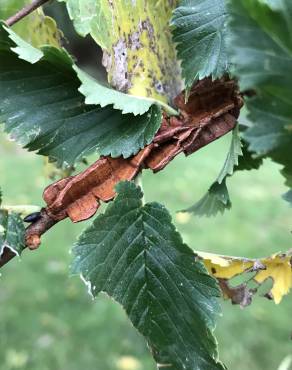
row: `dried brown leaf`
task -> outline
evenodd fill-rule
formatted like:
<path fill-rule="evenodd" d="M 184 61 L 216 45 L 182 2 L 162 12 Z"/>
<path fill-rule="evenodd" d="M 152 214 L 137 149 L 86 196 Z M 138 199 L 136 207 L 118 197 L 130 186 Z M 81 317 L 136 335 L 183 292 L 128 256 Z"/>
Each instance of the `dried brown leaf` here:
<path fill-rule="evenodd" d="M 68 217 L 74 222 L 85 220 L 93 216 L 100 205 L 100 201 L 107 202 L 115 197 L 115 185 L 122 180 L 133 180 L 143 168 L 148 168 L 156 172 L 162 169 L 177 155 L 182 152 L 186 155 L 192 154 L 199 149 L 222 136 L 234 128 L 242 104 L 242 100 L 235 81 L 225 78 L 215 81 L 207 78 L 195 84 L 190 93 L 188 102 L 186 104 L 184 91 L 174 100 L 180 111 L 180 117 L 168 117 L 165 113 L 160 128 L 151 144 L 146 147 L 134 156 L 127 159 L 119 158 L 102 157 L 84 171 L 75 176 L 69 177 L 56 182 L 46 188 L 43 195 L 47 206 L 44 211 L 49 218 L 56 222 Z M 32 236 L 34 231 L 28 227 L 27 234 L 27 242 L 29 246 L 31 240 L 38 240 Z M 35 241 L 31 247 L 36 248 Z"/>

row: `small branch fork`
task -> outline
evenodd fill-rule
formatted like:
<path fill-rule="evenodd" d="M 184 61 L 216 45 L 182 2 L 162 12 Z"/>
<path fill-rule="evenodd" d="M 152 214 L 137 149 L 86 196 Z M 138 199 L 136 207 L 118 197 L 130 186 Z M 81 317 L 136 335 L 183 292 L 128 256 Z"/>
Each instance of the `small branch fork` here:
<path fill-rule="evenodd" d="M 17 13 L 10 17 L 5 21 L 6 25 L 10 27 L 25 17 L 30 14 L 38 8 L 49 1 L 50 0 L 33 0 L 32 3 L 27 5 L 17 12 Z"/>

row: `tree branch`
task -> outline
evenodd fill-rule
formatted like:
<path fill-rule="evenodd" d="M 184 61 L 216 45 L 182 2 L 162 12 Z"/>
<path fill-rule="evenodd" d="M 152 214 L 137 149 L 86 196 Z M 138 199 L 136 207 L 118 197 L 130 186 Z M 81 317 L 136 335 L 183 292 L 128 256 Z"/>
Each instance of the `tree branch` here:
<path fill-rule="evenodd" d="M 5 23 L 6 23 L 6 25 L 10 27 L 31 13 L 44 4 L 50 0 L 33 0 L 32 3 L 27 5 L 20 10 L 15 14 L 7 19 Z"/>
<path fill-rule="evenodd" d="M 39 246 L 40 242 L 40 237 L 53 226 L 58 222 L 52 219 L 47 213 L 44 207 L 40 212 L 38 220 L 30 225 L 26 228 L 25 239 L 26 246 L 31 250 L 35 249 Z M 0 257 L 0 268 L 16 256 L 16 255 L 12 250 L 8 248 L 4 248 L 2 255 Z"/>
<path fill-rule="evenodd" d="M 25 244 L 30 249 L 36 249 L 40 244 L 42 235 L 58 222 L 68 217 L 74 222 L 83 221 L 93 216 L 99 207 L 101 201 L 107 202 L 115 198 L 115 185 L 122 180 L 133 180 L 144 169 L 150 169 L 154 172 L 160 171 L 176 156 L 182 152 L 186 155 L 191 154 L 227 133 L 235 127 L 238 116 L 243 103 L 235 81 L 223 78 L 220 80 L 214 81 L 207 79 L 200 81 L 192 88 L 188 102 L 186 105 L 184 94 L 180 94 L 175 100 L 177 106 L 181 112 L 180 116 L 172 117 L 164 116 L 159 130 L 150 144 L 133 156 L 127 159 L 121 158 L 102 157 L 81 173 L 60 180 L 47 187 L 42 195 L 48 207 L 42 209 L 36 220 L 26 229 Z M 9 248 L 5 248 L 0 258 L 0 268 L 15 256 Z"/>

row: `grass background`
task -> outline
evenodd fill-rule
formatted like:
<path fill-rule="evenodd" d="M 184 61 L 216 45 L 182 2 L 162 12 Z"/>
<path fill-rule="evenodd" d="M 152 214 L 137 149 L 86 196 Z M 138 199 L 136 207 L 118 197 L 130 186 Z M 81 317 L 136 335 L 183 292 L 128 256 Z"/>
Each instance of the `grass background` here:
<path fill-rule="evenodd" d="M 21 263 L 16 259 L 4 268 L 0 280 L 0 369 L 53 370 L 154 370 L 155 366 L 144 342 L 128 321 L 122 309 L 107 297 L 101 296 L 93 302 L 89 296 L 83 283 L 76 277 L 70 278 L 68 274 L 70 259 L 69 251 L 76 237 L 86 225 L 82 224 L 74 225 L 67 221 L 59 224 L 44 237 L 42 247 L 36 252 L 24 252 Z M 229 182 L 230 195 L 233 202 L 233 209 L 224 215 L 208 219 L 176 214 L 177 210 L 187 207 L 196 201 L 205 192 L 220 170 L 228 147 L 229 137 L 226 137 L 188 158 L 181 156 L 175 160 L 162 172 L 154 175 L 148 171 L 142 175 L 146 201 L 156 200 L 166 205 L 185 241 L 194 249 L 234 255 L 253 257 L 265 256 L 291 247 L 292 209 L 279 197 L 285 190 L 278 166 L 267 161 L 259 171 L 238 173 Z M 262 298 L 256 298 L 251 306 L 243 310 L 227 302 L 223 302 L 223 314 L 218 322 L 216 333 L 219 342 L 220 356 L 230 370 L 288 370 L 292 347 L 290 336 L 292 328 L 292 298 L 288 294 L 279 306 Z M 6 204 L 41 204 L 42 189 L 50 182 L 44 177 L 43 158 L 25 152 L 5 141 L 0 141 L 0 181 Z"/>

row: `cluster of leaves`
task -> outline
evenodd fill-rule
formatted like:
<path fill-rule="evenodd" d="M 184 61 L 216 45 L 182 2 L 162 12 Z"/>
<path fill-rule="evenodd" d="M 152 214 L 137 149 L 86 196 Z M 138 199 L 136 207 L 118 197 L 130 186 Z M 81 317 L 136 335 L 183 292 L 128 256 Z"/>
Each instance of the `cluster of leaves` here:
<path fill-rule="evenodd" d="M 232 8 L 232 14 L 230 26 L 232 30 L 230 43 L 233 45 L 231 59 L 234 65 L 234 73 L 239 76 L 241 89 L 254 91 L 256 96 L 247 100 L 247 107 L 252 125 L 244 133 L 244 137 L 249 144 L 249 149 L 253 151 L 260 156 L 267 156 L 284 166 L 282 172 L 286 179 L 286 184 L 291 188 L 292 163 L 290 153 L 292 142 L 291 119 L 292 107 L 291 102 L 292 90 L 291 86 L 292 70 L 292 30 L 291 26 L 292 10 L 292 5 L 290 1 L 285 0 L 273 2 L 247 1 L 236 2 Z M 244 57 L 248 52 L 248 58 Z"/>
<path fill-rule="evenodd" d="M 216 281 L 208 275 L 202 263 L 197 260 L 193 251 L 184 244 L 171 222 L 170 216 L 162 206 L 157 204 L 141 205 L 142 192 L 131 183 L 119 185 L 117 198 L 81 237 L 74 249 L 73 273 L 80 273 L 90 287 L 92 294 L 97 295 L 99 291 L 105 291 L 123 305 L 135 327 L 146 337 L 156 362 L 166 367 L 178 369 L 184 368 L 188 369 L 208 367 L 222 369 L 223 365 L 217 359 L 216 341 L 212 333 L 219 308 L 217 299 L 220 294 Z M 77 67 L 64 49 L 53 46 L 33 47 L 2 23 L 0 31 L 0 78 L 1 82 L 0 119 L 8 133 L 25 147 L 55 160 L 60 164 L 71 165 L 94 150 L 104 155 L 129 157 L 151 142 L 160 125 L 162 108 L 168 112 L 176 113 L 163 100 L 130 95 L 110 88 L 104 81 L 98 81 Z M 18 114 L 14 115 L 14 108 L 17 104 Z M 182 308 L 185 315 L 179 315 Z"/>
<path fill-rule="evenodd" d="M 193 60 L 188 53 L 190 49 L 187 42 L 194 40 L 193 47 L 196 51 L 197 58 L 201 58 L 209 68 L 214 67 L 208 73 L 216 77 L 230 66 L 228 72 L 239 80 L 240 90 L 247 94 L 246 103 L 248 126 L 240 126 L 240 137 L 233 134 L 232 140 L 225 164 L 218 177 L 205 196 L 188 210 L 199 216 L 205 215 L 211 216 L 230 208 L 231 204 L 225 180 L 229 176 L 236 170 L 257 169 L 262 164 L 262 159 L 268 157 L 275 161 L 283 166 L 282 173 L 285 177 L 287 186 L 291 187 L 292 166 L 291 157 L 289 153 L 292 144 L 291 117 L 292 112 L 291 101 L 292 92 L 291 83 L 291 60 L 292 32 L 291 28 L 292 6 L 288 0 L 280 1 L 222 1 L 216 2 L 216 7 L 209 1 L 185 1 L 175 12 L 173 23 L 179 27 L 175 32 L 175 39 L 178 43 L 178 53 L 183 59 L 183 70 L 188 86 L 196 79 L 206 76 L 204 68 L 197 69 L 190 66 Z M 206 44 L 204 40 L 208 40 L 213 48 L 202 49 Z M 291 198 L 290 190 L 284 197 L 289 202 Z M 192 21 L 196 26 L 190 29 Z M 200 66 L 200 59 L 195 65 Z"/>
<path fill-rule="evenodd" d="M 37 150 L 39 154 L 45 155 L 66 165 L 71 165 L 98 148 L 100 154 L 106 155 L 130 157 L 150 142 L 159 128 L 161 120 L 161 111 L 160 107 L 147 99 L 133 97 L 111 89 L 96 82 L 82 72 L 76 74 L 72 60 L 65 50 L 47 46 L 38 49 L 31 46 L 2 24 L 0 31 L 0 54 L 1 58 L 0 71 L 1 90 L 0 95 L 0 119 L 5 125 L 5 130 L 10 133 L 12 138 L 18 141 L 29 150 Z M 95 105 L 88 105 L 84 97 L 78 90 L 80 83 L 79 78 L 87 83 L 82 84 L 80 90 L 85 93 L 90 92 L 89 100 L 93 100 L 92 95 L 96 96 Z M 19 111 L 18 115 L 12 114 L 16 103 Z M 114 109 L 115 105 L 122 110 Z M 30 101 L 34 101 L 34 105 L 29 104 Z M 124 114 L 131 110 L 132 114 Z"/>
<path fill-rule="evenodd" d="M 163 111 L 170 115 L 178 113 L 170 104 L 184 81 L 187 92 L 195 82 L 206 77 L 219 78 L 227 74 L 238 79 L 240 88 L 247 96 L 248 125 L 239 124 L 233 132 L 230 146 L 223 168 L 205 196 L 187 211 L 200 215 L 214 215 L 232 207 L 225 180 L 236 171 L 258 168 L 266 156 L 282 165 L 287 186 L 292 187 L 292 160 L 288 153 L 292 143 L 291 115 L 292 37 L 292 6 L 289 0 L 274 1 L 248 0 L 191 0 L 172 1 L 148 2 L 140 0 L 130 3 L 122 0 L 114 2 L 97 0 L 81 1 L 66 0 L 66 6 L 77 31 L 83 36 L 90 34 L 103 50 L 103 61 L 108 73 L 108 81 L 82 70 L 61 45 L 60 34 L 54 22 L 40 13 L 34 18 L 35 28 L 19 23 L 14 31 L 0 23 L 0 121 L 12 138 L 29 150 L 48 157 L 64 167 L 70 167 L 90 153 L 128 158 L 150 143 L 161 125 Z M 93 297 L 103 290 L 123 306 L 134 326 L 145 336 L 158 366 L 174 370 L 219 369 L 225 368 L 218 359 L 216 341 L 213 335 L 220 291 L 217 283 L 191 249 L 184 244 L 165 208 L 158 203 L 142 204 L 142 191 L 132 183 L 120 183 L 117 188 L 117 197 L 81 236 L 74 248 L 73 272 L 81 275 Z M 271 276 L 275 282 L 271 291 L 276 302 L 290 289 L 292 279 L 289 253 L 262 260 L 254 280 L 261 283 Z M 18 255 L 24 247 L 24 228 L 19 216 L 2 208 L 0 212 L 0 257 L 6 247 Z M 227 280 L 234 276 L 245 272 L 255 265 L 255 261 L 231 259 L 223 256 L 201 255 L 209 272 L 218 278 Z M 284 197 L 291 202 L 292 190 Z M 181 61 L 182 79 L 178 72 Z M 43 31 L 35 36 L 35 29 Z M 20 5 L 26 1 L 14 0 Z M 123 14 L 123 23 L 117 16 Z"/>

